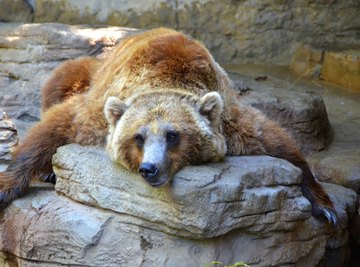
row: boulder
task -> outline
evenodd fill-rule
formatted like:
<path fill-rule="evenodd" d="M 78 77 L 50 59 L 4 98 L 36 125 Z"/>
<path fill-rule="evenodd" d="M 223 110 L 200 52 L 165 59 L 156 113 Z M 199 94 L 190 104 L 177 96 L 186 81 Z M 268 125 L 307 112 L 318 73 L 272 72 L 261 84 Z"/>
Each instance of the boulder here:
<path fill-rule="evenodd" d="M 60 147 L 53 159 L 54 169 L 57 176 L 56 193 L 52 190 L 33 187 L 26 196 L 13 202 L 4 212 L 0 224 L 0 252 L 0 261 L 25 266 L 60 266 L 64 265 L 105 266 L 203 266 L 215 260 L 228 264 L 243 261 L 252 266 L 296 265 L 301 266 L 313 266 L 339 256 L 337 263 L 344 264 L 349 257 L 344 257 L 348 244 L 348 217 L 355 212 L 356 194 L 351 190 L 335 185 L 323 184 L 333 197 L 340 222 L 339 230 L 311 216 L 310 204 L 302 195 L 299 186 L 301 178 L 300 170 L 284 160 L 264 156 L 254 157 L 230 157 L 221 163 L 186 167 L 175 175 L 171 184 L 159 189 L 155 189 L 146 184 L 138 174 L 127 172 L 110 160 L 102 149 L 75 145 Z"/>
<path fill-rule="evenodd" d="M 351 149 L 346 149 L 338 147 L 320 153 L 316 155 L 313 155 L 310 161 L 312 164 L 312 168 L 316 176 L 321 178 L 322 181 L 327 182 L 338 184 L 351 189 L 356 192 L 360 194 L 360 153 L 359 149 L 355 148 Z"/>
<path fill-rule="evenodd" d="M 251 80 L 249 77 L 242 77 L 242 80 L 250 87 L 245 90 L 239 90 L 239 101 L 245 104 L 253 106 L 264 112 L 268 118 L 276 121 L 290 133 L 294 137 L 302 151 L 306 153 L 312 151 L 319 151 L 324 149 L 331 143 L 333 136 L 333 131 L 329 121 L 325 105 L 321 96 L 317 94 L 302 92 L 296 92 L 291 89 L 291 84 L 287 82 L 282 85 L 278 79 L 271 83 L 265 84 Z M 239 88 L 238 84 L 242 87 L 243 82 L 239 83 L 235 80 L 235 85 Z"/>

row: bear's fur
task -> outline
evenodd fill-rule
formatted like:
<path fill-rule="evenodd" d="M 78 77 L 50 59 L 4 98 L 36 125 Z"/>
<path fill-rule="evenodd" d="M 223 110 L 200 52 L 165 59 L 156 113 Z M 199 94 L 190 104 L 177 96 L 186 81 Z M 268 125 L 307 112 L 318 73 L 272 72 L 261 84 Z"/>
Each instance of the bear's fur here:
<path fill-rule="evenodd" d="M 203 45 L 178 32 L 167 29 L 156 29 L 127 38 L 104 59 L 83 58 L 66 62 L 56 70 L 43 89 L 43 112 L 42 120 L 30 130 L 20 146 L 13 151 L 13 159 L 7 171 L 0 174 L 0 205 L 5 206 L 13 199 L 22 195 L 28 186 L 32 177 L 37 176 L 44 179 L 52 175 L 51 157 L 59 146 L 71 143 L 104 146 L 113 160 L 133 171 L 139 171 L 148 183 L 155 187 L 168 183 L 172 175 L 184 166 L 188 165 L 220 160 L 226 155 L 269 155 L 285 159 L 303 170 L 302 192 L 312 204 L 314 216 L 324 215 L 333 225 L 338 223 L 332 202 L 314 177 L 292 138 L 275 122 L 270 120 L 258 110 L 238 103 L 233 86 L 227 75 L 215 61 Z"/>

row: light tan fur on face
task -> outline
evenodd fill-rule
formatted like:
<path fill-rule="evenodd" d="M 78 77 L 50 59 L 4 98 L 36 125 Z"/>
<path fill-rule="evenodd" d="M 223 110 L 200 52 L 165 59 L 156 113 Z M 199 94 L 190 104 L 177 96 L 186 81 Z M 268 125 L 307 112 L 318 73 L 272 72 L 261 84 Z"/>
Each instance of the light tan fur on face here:
<path fill-rule="evenodd" d="M 163 138 L 166 129 L 170 129 L 179 133 L 181 137 L 179 146 L 169 150 L 166 156 L 171 164 L 168 173 L 169 178 L 182 167 L 191 164 L 197 164 L 205 161 L 217 161 L 223 158 L 226 152 L 226 143 L 222 131 L 220 120 L 223 104 L 220 95 L 216 93 L 210 93 L 201 98 L 189 95 L 183 95 L 183 99 L 177 99 L 171 94 L 162 94 L 160 93 L 144 94 L 132 100 L 132 102 L 121 118 L 112 126 L 112 118 L 109 119 L 110 128 L 114 127 L 114 131 L 109 132 L 107 150 L 114 160 L 127 167 L 137 171 L 139 163 L 143 160 L 144 152 L 137 148 L 134 137 L 136 133 L 143 133 L 149 139 L 158 137 Z M 109 98 L 105 107 L 105 112 L 108 112 L 106 108 L 113 109 L 118 109 L 114 106 L 109 105 L 109 103 L 117 103 L 121 106 L 122 102 L 113 98 Z M 124 147 L 130 149 L 131 153 L 127 153 Z M 147 103 L 150 99 L 152 104 Z M 137 164 L 132 164 L 135 160 Z M 131 157 L 135 156 L 136 160 Z"/>

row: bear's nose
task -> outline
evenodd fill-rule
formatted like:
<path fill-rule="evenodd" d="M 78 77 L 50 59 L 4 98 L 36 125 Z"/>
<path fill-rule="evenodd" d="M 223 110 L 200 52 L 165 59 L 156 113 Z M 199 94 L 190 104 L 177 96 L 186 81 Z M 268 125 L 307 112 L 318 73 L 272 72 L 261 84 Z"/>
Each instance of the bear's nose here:
<path fill-rule="evenodd" d="M 139 172 L 143 178 L 150 182 L 153 182 L 154 180 L 153 178 L 157 175 L 158 171 L 158 168 L 153 164 L 145 162 L 146 163 L 141 163 L 139 167 Z"/>

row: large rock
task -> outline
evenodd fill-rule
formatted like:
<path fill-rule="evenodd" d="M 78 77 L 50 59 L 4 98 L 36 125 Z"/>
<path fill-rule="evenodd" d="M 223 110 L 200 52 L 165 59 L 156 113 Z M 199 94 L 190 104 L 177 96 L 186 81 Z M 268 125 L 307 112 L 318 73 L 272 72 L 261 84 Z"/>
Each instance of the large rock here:
<path fill-rule="evenodd" d="M 282 84 L 276 81 L 272 84 L 253 81 L 248 77 L 241 77 L 249 87 L 246 91 L 239 91 L 239 100 L 247 105 L 251 105 L 259 109 L 265 113 L 267 117 L 276 121 L 290 133 L 296 140 L 303 152 L 318 151 L 325 149 L 331 143 L 333 136 L 332 128 L 328 118 L 326 108 L 321 96 L 314 94 L 303 92 L 296 92 L 291 89 L 292 84 L 288 83 Z M 237 81 L 235 85 L 239 84 Z"/>
<path fill-rule="evenodd" d="M 342 149 L 338 147 L 327 151 L 322 152 L 316 155 L 313 155 L 310 161 L 312 163 L 312 167 L 316 176 L 321 178 L 322 181 L 329 182 L 341 185 L 351 189 L 360 194 L 360 152 L 358 148 L 346 149 Z"/>
<path fill-rule="evenodd" d="M 135 32 L 137 30 L 114 27 L 100 27 L 70 26 L 58 24 L 29 24 L 7 23 L 0 23 L 0 45 L 1 49 L 0 58 L 0 109 L 3 109 L 15 123 L 19 131 L 20 136 L 23 136 L 26 129 L 31 126 L 40 119 L 40 89 L 50 75 L 51 71 L 63 61 L 86 55 L 100 55 L 105 50 L 115 45 L 117 41 L 126 36 Z"/>
<path fill-rule="evenodd" d="M 0 243 L 0 259 L 9 264 L 14 262 L 22 266 L 56 266 L 67 265 L 104 266 L 202 266 L 216 259 L 228 265 L 242 260 L 253 266 L 270 266 L 279 265 L 316 266 L 320 261 L 329 263 L 334 257 L 338 260 L 327 266 L 343 266 L 347 260 L 346 254 L 348 243 L 348 216 L 355 213 L 356 193 L 337 185 L 326 185 L 333 197 L 340 221 L 340 229 L 335 229 L 327 224 L 312 217 L 309 203 L 302 195 L 299 187 L 300 171 L 286 161 L 269 157 L 238 157 L 228 158 L 222 163 L 188 167 L 176 174 L 171 185 L 156 190 L 147 185 L 139 175 L 125 171 L 110 160 L 101 149 L 69 145 L 59 149 L 53 160 L 54 169 L 58 177 L 56 190 L 60 195 L 45 189 L 33 188 L 24 198 L 14 201 L 4 213 L 0 225 L 1 238 Z"/>

